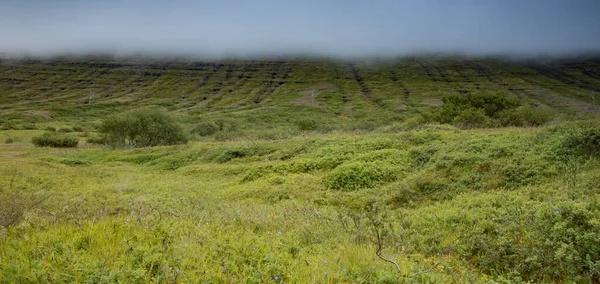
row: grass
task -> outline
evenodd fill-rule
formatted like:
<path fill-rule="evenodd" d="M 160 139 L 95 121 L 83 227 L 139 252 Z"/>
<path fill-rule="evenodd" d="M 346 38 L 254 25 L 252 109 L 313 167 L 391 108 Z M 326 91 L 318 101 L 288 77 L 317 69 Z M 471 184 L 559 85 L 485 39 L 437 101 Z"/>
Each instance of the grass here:
<path fill-rule="evenodd" d="M 21 222 L 0 228 L 0 282 L 158 282 L 341 283 L 466 282 L 597 282 L 600 276 L 599 174 L 596 147 L 586 137 L 597 137 L 598 113 L 581 99 L 552 107 L 553 119 L 542 127 L 523 127 L 464 129 L 429 122 L 420 117 L 435 108 L 421 103 L 460 88 L 481 87 L 526 85 L 532 93 L 537 89 L 516 75 L 517 66 L 491 60 L 429 61 L 416 59 L 353 65 L 363 83 L 357 83 L 347 63 L 332 61 L 292 61 L 224 62 L 213 65 L 174 63 L 163 71 L 161 63 L 88 60 L 50 64 L 44 61 L 2 66 L 4 74 L 2 104 L 3 125 L 15 126 L 1 130 L 0 148 L 0 205 L 14 204 L 15 193 L 34 203 L 24 209 Z M 129 149 L 111 149 L 84 141 L 96 136 L 101 121 L 111 114 L 149 106 L 166 109 L 192 132 L 197 124 L 211 129 L 187 144 Z M 36 148 L 29 142 L 49 128 L 74 130 L 68 134 L 80 140 L 77 148 Z M 91 105 L 76 100 L 94 90 L 97 101 Z M 40 87 L 56 79 L 50 88 L 69 87 L 58 95 Z M 572 86 L 565 98 L 575 99 L 580 87 Z M 375 254 L 381 247 L 381 255 L 397 263 L 401 271 Z M 529 95 L 519 98 L 526 103 L 541 102 Z M 188 109 L 182 105 L 196 95 L 196 104 Z M 367 97 L 360 92 L 360 85 L 370 89 Z M 36 129 L 22 129 L 24 123 L 34 124 Z M 437 81 L 432 82 L 421 62 Z M 319 91 L 314 103 L 312 88 Z M 490 79 L 482 68 L 496 75 Z M 406 99 L 402 87 L 411 90 Z M 564 72 L 577 70 L 572 64 Z M 278 86 L 272 93 L 271 80 Z M 394 109 L 404 103 L 408 109 Z M 553 61 L 549 66 L 564 66 Z M 114 88 L 102 91 L 110 83 Z"/>

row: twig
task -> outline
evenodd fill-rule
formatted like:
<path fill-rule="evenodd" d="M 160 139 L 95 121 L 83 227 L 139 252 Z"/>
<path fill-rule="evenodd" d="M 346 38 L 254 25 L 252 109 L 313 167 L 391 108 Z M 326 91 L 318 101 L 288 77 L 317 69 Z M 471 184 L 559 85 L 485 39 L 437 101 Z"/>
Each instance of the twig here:
<path fill-rule="evenodd" d="M 383 249 L 381 241 L 381 237 L 378 229 L 376 227 L 375 230 L 377 239 L 377 243 L 378 247 L 376 253 L 377 256 L 381 259 L 385 261 L 393 264 L 396 266 L 398 273 L 401 273 L 401 269 L 399 265 L 394 261 L 390 259 L 384 257 L 381 253 L 382 249 Z"/>
<path fill-rule="evenodd" d="M 454 249 L 455 246 L 456 248 L 456 245 L 453 246 L 448 248 L 443 251 L 439 258 L 438 262 L 431 267 L 429 269 L 414 273 L 414 274 L 409 275 L 405 276 L 407 278 L 411 278 L 422 274 L 427 273 L 431 271 L 441 264 L 444 256 Z"/>

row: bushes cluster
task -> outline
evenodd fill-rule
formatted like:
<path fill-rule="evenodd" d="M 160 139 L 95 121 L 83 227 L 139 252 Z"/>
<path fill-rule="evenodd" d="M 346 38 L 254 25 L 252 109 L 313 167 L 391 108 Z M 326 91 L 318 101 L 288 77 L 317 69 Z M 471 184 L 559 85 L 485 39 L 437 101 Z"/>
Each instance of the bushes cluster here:
<path fill-rule="evenodd" d="M 350 191 L 365 188 L 370 188 L 389 182 L 396 180 L 397 176 L 395 171 L 387 164 L 379 162 L 366 163 L 360 162 L 356 162 L 354 163 L 344 164 L 331 171 L 325 178 L 325 184 L 330 189 Z"/>
<path fill-rule="evenodd" d="M 138 110 L 119 115 L 113 116 L 103 121 L 99 130 L 106 144 L 114 148 L 133 147 L 145 147 L 163 145 L 170 145 L 186 143 L 188 139 L 182 126 L 173 118 L 163 111 L 153 110 Z"/>
<path fill-rule="evenodd" d="M 561 150 L 567 154 L 577 155 L 584 156 L 592 156 L 596 157 L 600 156 L 600 127 L 596 127 L 584 128 L 574 127 L 563 141 L 561 146 Z"/>
<path fill-rule="evenodd" d="M 460 128 L 494 127 L 495 126 L 535 126 L 542 125 L 549 121 L 551 117 L 550 110 L 546 107 L 536 107 L 529 105 L 522 105 L 519 99 L 499 93 L 495 94 L 489 94 L 474 94 L 450 96 L 443 98 L 444 105 L 431 113 L 425 115 L 428 119 L 439 123 L 452 124 Z"/>
<path fill-rule="evenodd" d="M 39 207 L 44 200 L 44 198 L 20 188 L 14 188 L 12 181 L 7 187 L 0 188 L 0 227 L 4 227 L 7 228 L 16 225 L 23 220 L 27 212 L 36 208 Z"/>
<path fill-rule="evenodd" d="M 200 136 L 209 136 L 215 133 L 220 130 L 218 125 L 212 122 L 201 122 L 197 124 L 193 128 L 192 132 Z"/>
<path fill-rule="evenodd" d="M 495 215 L 487 220 L 480 220 L 465 234 L 457 254 L 467 259 L 475 262 L 482 271 L 489 273 L 500 273 L 509 276 L 514 279 L 531 280 L 543 282 L 553 282 L 562 279 L 569 279 L 575 282 L 585 283 L 589 281 L 595 284 L 600 278 L 599 266 L 600 248 L 597 241 L 600 237 L 599 226 L 597 222 L 598 212 L 594 209 L 576 202 L 568 201 L 557 203 L 551 206 L 547 204 L 539 204 L 529 207 L 519 207 L 521 212 L 511 212 L 511 215 Z M 516 210 L 515 206 L 509 209 Z"/>
<path fill-rule="evenodd" d="M 56 133 L 52 132 L 47 132 L 39 136 L 32 137 L 32 142 L 35 146 L 40 147 L 50 147 L 65 148 L 76 147 L 78 143 L 78 139 L 75 137 L 63 134 Z"/>

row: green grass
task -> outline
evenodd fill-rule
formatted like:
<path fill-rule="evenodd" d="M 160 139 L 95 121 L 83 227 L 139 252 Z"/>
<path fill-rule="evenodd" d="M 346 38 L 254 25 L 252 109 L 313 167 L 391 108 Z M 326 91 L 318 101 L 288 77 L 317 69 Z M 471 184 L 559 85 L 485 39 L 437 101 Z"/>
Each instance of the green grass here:
<path fill-rule="evenodd" d="M 398 283 L 597 282 L 600 277 L 600 200 L 597 143 L 598 110 L 584 100 L 585 90 L 568 84 L 562 105 L 550 105 L 534 92 L 558 90 L 528 66 L 492 60 L 425 60 L 416 58 L 387 62 L 367 62 L 353 64 L 363 83 L 359 84 L 345 62 L 300 60 L 244 62 L 226 61 L 216 64 L 89 60 L 60 61 L 53 65 L 41 61 L 2 66 L 0 114 L 4 128 L 0 134 L 0 152 L 0 214 L 24 213 L 16 223 L 0 228 L 0 283 L 62 282 L 291 283 Z M 463 130 L 450 125 L 435 124 L 422 118 L 436 108 L 422 102 L 456 94 L 456 89 L 474 89 L 484 93 L 519 86 L 525 90 L 520 102 L 544 104 L 552 108 L 552 121 L 541 127 L 486 128 Z M 164 108 L 191 132 L 198 123 L 210 123 L 211 130 L 186 144 L 130 149 L 113 149 L 85 142 L 86 137 L 97 135 L 99 124 L 109 115 L 144 107 Z M 45 132 L 47 128 L 76 130 L 68 134 L 79 138 L 78 148 L 35 148 L 30 139 Z M 575 77 L 578 66 L 559 62 L 547 63 Z M 80 103 L 94 90 L 95 104 Z M 382 257 L 395 261 L 401 269 L 377 256 L 380 243 Z M 368 96 L 361 94 L 360 85 L 369 88 Z M 533 76 L 540 86 L 524 80 Z M 24 124 L 34 124 L 36 129 L 23 129 Z M 411 91 L 406 99 L 402 87 Z"/>

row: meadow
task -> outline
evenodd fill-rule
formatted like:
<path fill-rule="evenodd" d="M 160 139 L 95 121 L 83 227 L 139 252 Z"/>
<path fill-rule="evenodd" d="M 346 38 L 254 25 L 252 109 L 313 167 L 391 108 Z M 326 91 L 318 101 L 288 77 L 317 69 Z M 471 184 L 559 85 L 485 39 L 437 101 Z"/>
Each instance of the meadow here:
<path fill-rule="evenodd" d="M 234 60 L 203 62 L 184 59 L 111 58 L 87 56 L 44 59 L 2 59 L 0 71 L 0 283 L 86 282 L 95 283 L 471 283 L 559 282 L 594 283 L 600 281 L 600 121 L 596 93 L 600 88 L 600 61 L 594 57 L 558 60 L 514 61 L 491 58 L 418 57 L 348 62 L 328 59 Z M 149 147 L 106 142 L 107 121 L 150 109 L 167 116 L 185 132 L 186 143 Z M 75 139 L 76 147 L 35 147 L 43 137 L 64 145 Z"/>

